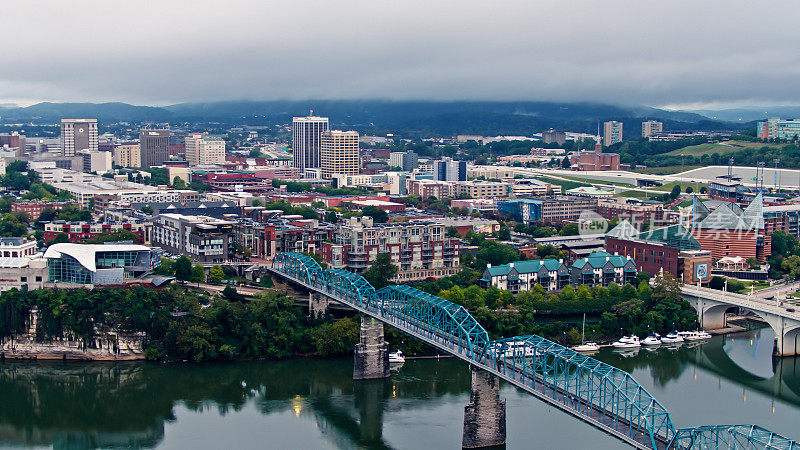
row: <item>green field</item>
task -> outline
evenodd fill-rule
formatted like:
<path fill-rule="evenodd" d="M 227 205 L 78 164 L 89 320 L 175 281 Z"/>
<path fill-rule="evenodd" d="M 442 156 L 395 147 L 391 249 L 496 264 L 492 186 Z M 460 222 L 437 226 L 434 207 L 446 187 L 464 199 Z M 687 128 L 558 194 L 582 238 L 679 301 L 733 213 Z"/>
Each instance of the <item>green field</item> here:
<path fill-rule="evenodd" d="M 692 187 L 693 191 L 699 194 L 699 187 L 698 183 L 690 183 L 682 182 L 680 183 L 676 182 L 671 182 L 651 189 L 666 192 L 671 192 L 674 186 L 679 185 L 681 186 L 681 193 L 685 193 L 687 187 Z"/>
<path fill-rule="evenodd" d="M 786 144 L 781 144 L 741 141 L 729 141 L 724 144 L 712 143 L 708 143 L 690 146 L 678 149 L 664 154 L 667 155 L 679 156 L 682 154 L 689 156 L 701 156 L 705 154 L 710 155 L 716 153 L 723 155 L 731 153 L 748 148 L 753 149 L 759 149 L 763 147 L 768 147 L 779 148 Z"/>

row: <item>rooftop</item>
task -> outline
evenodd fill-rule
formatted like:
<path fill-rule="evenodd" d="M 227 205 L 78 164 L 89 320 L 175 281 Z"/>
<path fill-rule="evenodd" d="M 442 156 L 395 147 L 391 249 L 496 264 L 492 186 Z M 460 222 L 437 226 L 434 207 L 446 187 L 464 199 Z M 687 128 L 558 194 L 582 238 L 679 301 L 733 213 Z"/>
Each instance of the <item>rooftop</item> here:
<path fill-rule="evenodd" d="M 150 251 L 150 247 L 132 244 L 86 244 L 64 243 L 57 243 L 48 247 L 44 255 L 45 259 L 58 259 L 63 255 L 67 255 L 73 257 L 83 266 L 92 271 L 96 271 L 96 254 L 99 252 L 110 252 L 115 251 L 119 252 Z"/>

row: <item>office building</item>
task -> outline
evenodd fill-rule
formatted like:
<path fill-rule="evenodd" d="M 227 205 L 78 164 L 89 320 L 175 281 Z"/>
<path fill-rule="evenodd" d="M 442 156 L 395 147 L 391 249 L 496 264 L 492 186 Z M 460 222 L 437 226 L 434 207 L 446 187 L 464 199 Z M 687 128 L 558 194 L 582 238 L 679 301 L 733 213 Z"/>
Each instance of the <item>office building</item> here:
<path fill-rule="evenodd" d="M 142 276 L 160 265 L 160 250 L 141 245 L 129 244 L 89 244 L 60 243 L 49 246 L 44 255 L 47 264 L 49 282 L 54 283 L 91 284 L 95 285 L 114 284 L 121 284 L 126 280 Z"/>
<path fill-rule="evenodd" d="M 140 130 L 140 159 L 141 167 L 146 168 L 163 165 L 169 158 L 169 152 L 170 130 Z"/>
<path fill-rule="evenodd" d="M 359 174 L 360 168 L 359 139 L 359 134 L 354 131 L 348 131 L 330 130 L 322 132 L 320 143 L 320 166 L 322 170 L 322 178 L 327 179 L 331 179 L 333 174 L 352 175 Z"/>
<path fill-rule="evenodd" d="M 542 132 L 542 141 L 547 144 L 552 143 L 557 143 L 562 146 L 566 141 L 566 133 L 562 131 L 557 131 L 553 129 L 548 129 L 550 130 Z"/>
<path fill-rule="evenodd" d="M 113 151 L 113 163 L 119 166 L 124 167 L 138 168 L 142 166 L 141 161 L 140 144 L 123 144 L 115 147 Z"/>
<path fill-rule="evenodd" d="M 606 147 L 623 141 L 623 123 L 616 121 L 608 121 L 604 123 L 604 139 L 603 143 Z"/>
<path fill-rule="evenodd" d="M 408 151 L 406 152 L 391 152 L 389 159 L 389 166 L 397 168 L 399 167 L 402 171 L 410 172 L 418 167 L 418 154 L 412 151 Z"/>
<path fill-rule="evenodd" d="M 455 161 L 450 158 L 444 158 L 439 161 L 434 161 L 434 179 L 440 181 L 467 181 L 467 176 L 466 161 Z"/>
<path fill-rule="evenodd" d="M 768 139 L 793 139 L 800 136 L 800 119 L 793 119 L 783 120 L 779 118 L 773 118 L 766 121 L 758 122 L 757 125 L 757 132 L 756 137 L 767 140 Z"/>
<path fill-rule="evenodd" d="M 310 116 L 306 117 L 294 117 L 292 125 L 293 136 L 292 137 L 293 165 L 300 173 L 304 173 L 305 169 L 310 168 L 319 168 L 321 164 L 320 156 L 322 133 L 328 131 L 329 127 L 329 121 L 327 117 Z"/>
<path fill-rule="evenodd" d="M 154 222 L 151 237 L 151 243 L 171 253 L 184 255 L 198 262 L 217 264 L 226 262 L 235 252 L 233 233 L 234 222 L 206 216 L 197 216 L 168 213 L 160 214 Z"/>
<path fill-rule="evenodd" d="M 73 156 L 83 150 L 98 151 L 98 132 L 96 119 L 61 119 L 61 152 L 63 156 Z"/>
<path fill-rule="evenodd" d="M 0 134 L 0 149 L 6 149 L 14 150 L 17 157 L 23 156 L 25 152 L 26 146 L 26 137 L 22 135 L 15 131 L 8 134 Z"/>
<path fill-rule="evenodd" d="M 99 174 L 113 171 L 113 162 L 112 153 L 108 151 L 84 151 L 79 153 L 83 158 L 83 165 L 82 170 L 87 173 L 92 172 Z"/>
<path fill-rule="evenodd" d="M 649 138 L 654 135 L 663 131 L 663 123 L 659 121 L 651 120 L 642 122 L 642 138 Z"/>
<path fill-rule="evenodd" d="M 217 137 L 210 137 L 204 134 L 196 133 L 186 137 L 185 143 L 186 159 L 189 166 L 208 165 L 220 165 L 225 163 L 225 141 Z"/>
<path fill-rule="evenodd" d="M 577 220 L 584 211 L 596 211 L 598 199 L 593 197 L 584 197 L 561 195 L 526 199 L 516 199 L 503 201 L 498 203 L 498 211 L 502 214 L 507 214 L 517 221 L 529 224 L 534 222 L 549 223 L 557 223 Z"/>

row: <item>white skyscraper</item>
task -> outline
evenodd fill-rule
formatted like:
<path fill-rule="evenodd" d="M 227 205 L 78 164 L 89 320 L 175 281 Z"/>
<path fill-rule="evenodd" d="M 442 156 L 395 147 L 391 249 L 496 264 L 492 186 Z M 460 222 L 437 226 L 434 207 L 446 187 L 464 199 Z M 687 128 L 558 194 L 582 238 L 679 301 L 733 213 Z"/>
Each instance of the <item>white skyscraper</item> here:
<path fill-rule="evenodd" d="M 321 163 L 320 154 L 322 133 L 329 130 L 329 119 L 325 117 L 311 116 L 306 117 L 294 117 L 292 125 L 293 135 L 292 147 L 293 153 L 293 165 L 301 174 L 308 168 L 321 168 Z"/>
<path fill-rule="evenodd" d="M 61 119 L 61 151 L 63 156 L 75 156 L 77 152 L 84 150 L 93 151 L 98 151 L 98 144 L 97 119 Z"/>

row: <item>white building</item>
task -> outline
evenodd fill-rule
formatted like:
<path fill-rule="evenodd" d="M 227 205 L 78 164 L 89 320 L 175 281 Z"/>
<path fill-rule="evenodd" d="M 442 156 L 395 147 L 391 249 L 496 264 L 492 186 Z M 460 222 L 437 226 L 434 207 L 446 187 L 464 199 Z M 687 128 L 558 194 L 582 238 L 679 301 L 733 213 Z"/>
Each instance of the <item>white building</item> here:
<path fill-rule="evenodd" d="M 225 142 L 222 138 L 210 137 L 201 133 L 196 133 L 186 137 L 185 141 L 186 153 L 186 158 L 190 166 L 224 164 L 225 162 Z"/>
<path fill-rule="evenodd" d="M 94 172 L 100 174 L 112 171 L 113 169 L 113 160 L 112 153 L 108 151 L 83 151 L 81 153 L 83 157 L 83 172 Z"/>
<path fill-rule="evenodd" d="M 73 156 L 81 150 L 98 151 L 98 146 L 97 119 L 61 119 L 61 148 L 63 156 Z"/>
<path fill-rule="evenodd" d="M 141 167 L 141 153 L 139 144 L 123 144 L 114 148 L 113 155 L 113 163 L 119 166 L 136 168 Z"/>
<path fill-rule="evenodd" d="M 325 117 L 311 116 L 306 117 L 294 117 L 292 124 L 292 132 L 293 166 L 302 173 L 308 168 L 319 168 L 321 164 L 320 155 L 322 133 L 329 130 L 329 119 Z"/>

